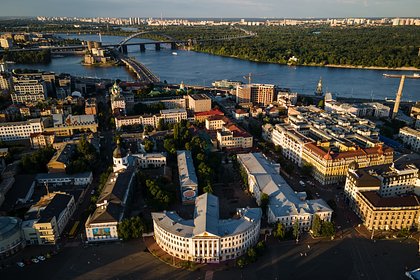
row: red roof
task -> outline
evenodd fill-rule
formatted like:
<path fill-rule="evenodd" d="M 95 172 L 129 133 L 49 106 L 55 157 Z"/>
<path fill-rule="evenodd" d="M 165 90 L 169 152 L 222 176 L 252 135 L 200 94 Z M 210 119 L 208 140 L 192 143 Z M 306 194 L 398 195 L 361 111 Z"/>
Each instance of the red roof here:
<path fill-rule="evenodd" d="M 222 115 L 223 117 L 224 113 L 218 109 L 214 109 L 209 111 L 200 112 L 193 114 L 197 117 L 198 116 L 205 116 Z"/>

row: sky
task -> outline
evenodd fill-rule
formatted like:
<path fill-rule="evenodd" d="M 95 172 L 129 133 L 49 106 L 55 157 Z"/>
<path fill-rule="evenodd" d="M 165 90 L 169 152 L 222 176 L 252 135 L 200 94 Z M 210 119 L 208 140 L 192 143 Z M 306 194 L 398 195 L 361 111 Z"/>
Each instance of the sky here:
<path fill-rule="evenodd" d="M 420 17 L 420 0 L 0 0 L 0 16 L 67 16 L 90 17 L 158 17 L 162 16 L 169 18 L 177 17 L 192 18 L 261 18 L 265 17 L 274 18 L 300 18 L 321 17 L 325 18 L 352 17 Z"/>

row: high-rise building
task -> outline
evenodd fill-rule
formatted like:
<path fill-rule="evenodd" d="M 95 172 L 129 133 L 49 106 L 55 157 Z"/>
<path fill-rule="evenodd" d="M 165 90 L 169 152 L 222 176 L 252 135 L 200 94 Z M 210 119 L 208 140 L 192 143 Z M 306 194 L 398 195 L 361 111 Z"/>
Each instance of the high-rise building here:
<path fill-rule="evenodd" d="M 236 99 L 237 103 L 251 103 L 266 106 L 273 102 L 276 95 L 276 88 L 274 85 L 266 84 L 249 84 L 241 86 L 237 86 L 236 95 Z"/>

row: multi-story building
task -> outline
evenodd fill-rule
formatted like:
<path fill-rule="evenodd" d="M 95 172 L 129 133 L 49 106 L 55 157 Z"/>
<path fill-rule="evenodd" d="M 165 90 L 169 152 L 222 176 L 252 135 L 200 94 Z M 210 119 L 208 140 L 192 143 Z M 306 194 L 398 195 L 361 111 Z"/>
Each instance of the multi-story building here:
<path fill-rule="evenodd" d="M 27 121 L 15 122 L 0 123 L 0 141 L 7 141 L 28 140 L 31 134 L 36 133 L 40 133 L 44 130 L 43 122 L 39 119 L 31 119 Z"/>
<path fill-rule="evenodd" d="M 312 166 L 312 173 L 315 179 L 325 185 L 338 183 L 344 181 L 347 173 L 348 168 L 351 163 L 356 162 L 361 167 L 373 166 L 391 163 L 393 162 L 393 149 L 380 144 L 375 147 L 366 148 L 354 147 L 343 147 L 336 142 L 330 143 L 328 141 L 324 147 L 322 143 L 308 143 L 304 145 L 302 157 L 303 162 Z"/>
<path fill-rule="evenodd" d="M 273 102 L 277 94 L 277 90 L 274 85 L 264 84 L 246 84 L 248 85 L 237 86 L 236 91 L 236 103 L 251 103 L 266 106 Z"/>
<path fill-rule="evenodd" d="M 188 95 L 188 108 L 194 112 L 195 113 L 209 111 L 211 110 L 211 98 L 204 94 L 190 94 L 192 95 Z"/>
<path fill-rule="evenodd" d="M 25 221 L 22 226 L 27 243 L 32 244 L 56 244 L 56 243 L 74 212 L 76 208 L 75 200 L 73 196 L 62 192 L 53 192 L 41 197 L 40 201 L 31 207 L 25 215 Z"/>
<path fill-rule="evenodd" d="M 1 73 L 1 70 L 0 72 L 0 90 L 9 90 L 11 89 L 13 84 L 12 83 L 12 78 L 10 74 L 5 72 L 6 73 Z"/>
<path fill-rule="evenodd" d="M 242 82 L 240 81 L 222 80 L 217 80 L 212 83 L 213 88 L 214 87 L 221 88 L 229 88 L 233 89 L 237 87 L 238 86 L 242 85 Z"/>
<path fill-rule="evenodd" d="M 135 182 L 135 168 L 130 166 L 128 168 L 120 171 L 111 173 L 96 203 L 97 209 L 88 218 L 85 224 L 87 242 L 98 242 L 115 241 L 119 239 L 117 229 L 118 225 L 125 216 L 127 206 L 132 188 Z"/>
<path fill-rule="evenodd" d="M 383 230 L 410 229 L 419 225 L 420 205 L 419 198 L 416 194 L 420 186 L 419 181 L 419 170 L 414 164 L 402 164 L 397 167 L 393 164 L 371 167 L 359 168 L 357 164 L 353 163 L 349 168 L 344 191 L 346 197 L 346 201 L 355 212 L 362 220 L 365 226 L 370 230 Z"/>
<path fill-rule="evenodd" d="M 153 98 L 146 98 L 141 100 L 140 103 L 147 105 L 149 105 L 161 103 L 166 109 L 184 108 L 188 107 L 186 105 L 186 100 L 184 97 L 180 96 L 178 97 L 173 97 Z"/>
<path fill-rule="evenodd" d="M 34 133 L 30 134 L 31 147 L 34 149 L 39 149 L 44 148 L 48 146 L 52 146 L 54 142 L 55 137 L 55 133 L 51 132 L 41 132 L 39 133 Z"/>
<path fill-rule="evenodd" d="M 67 167 L 70 163 L 74 154 L 75 154 L 76 150 L 76 145 L 74 144 L 64 144 L 56 151 L 54 155 L 48 163 L 47 166 L 49 174 L 50 173 L 65 173 Z"/>
<path fill-rule="evenodd" d="M 177 158 L 179 179 L 181 196 L 183 204 L 193 204 L 198 194 L 198 180 L 196 174 L 192 156 L 191 151 L 185 150 L 177 151 Z"/>
<path fill-rule="evenodd" d="M 92 172 L 86 172 L 82 173 L 70 174 L 55 172 L 57 173 L 38 173 L 35 178 L 35 182 L 40 186 L 44 186 L 46 185 L 50 187 L 63 186 L 69 185 L 76 186 L 81 186 L 85 187 L 89 185 L 93 182 L 93 176 Z"/>
<path fill-rule="evenodd" d="M 0 237 L 1 235 L 0 244 L 0 260 L 6 259 L 8 257 L 16 253 L 20 250 L 25 247 L 25 241 L 23 233 L 21 229 L 21 225 L 22 223 L 20 219 L 13 217 L 2 216 L 0 219 Z"/>
<path fill-rule="evenodd" d="M 235 125 L 230 123 L 223 126 L 221 130 L 217 131 L 217 141 L 219 149 L 237 149 L 235 148 L 247 149 L 252 148 L 253 144 L 253 136 L 244 130 Z"/>
<path fill-rule="evenodd" d="M 237 209 L 237 214 L 234 218 L 223 220 L 219 218 L 219 204 L 217 196 L 206 193 L 196 198 L 194 216 L 193 220 L 184 220 L 175 212 L 166 211 L 158 213 L 152 213 L 152 217 L 154 226 L 154 237 L 158 245 L 171 256 L 184 260 L 189 261 L 205 263 L 216 263 L 223 261 L 235 259 L 247 252 L 248 248 L 252 247 L 258 242 L 262 212 L 260 208 L 245 208 Z"/>
<path fill-rule="evenodd" d="M 97 109 L 96 98 L 89 98 L 85 100 L 85 115 L 96 115 L 97 113 Z"/>
<path fill-rule="evenodd" d="M 399 133 L 399 137 L 405 145 L 407 145 L 411 150 L 416 151 L 420 151 L 420 130 L 407 127 L 405 127 L 400 129 Z"/>
<path fill-rule="evenodd" d="M 11 95 L 12 101 L 13 103 L 17 103 L 36 102 L 45 100 L 47 89 L 45 81 L 41 80 L 31 79 L 14 79 L 13 83 L 14 85 L 14 91 Z"/>
<path fill-rule="evenodd" d="M 300 167 L 302 166 L 302 156 L 305 143 L 313 142 L 314 141 L 294 129 L 288 125 L 282 125 L 278 124 L 274 126 L 267 124 L 263 128 L 263 136 L 267 141 L 271 142 L 275 145 L 280 146 L 282 153 L 285 158 L 289 159 Z"/>
<path fill-rule="evenodd" d="M 138 125 L 142 125 L 144 126 L 149 125 L 155 128 L 159 125 L 160 120 L 162 120 L 166 123 L 172 124 L 180 122 L 182 120 L 187 120 L 187 113 L 185 109 L 167 109 L 162 111 L 161 109 L 160 114 L 152 115 L 148 115 L 126 116 L 117 116 L 115 119 L 116 128 L 120 130 L 123 126 Z"/>
<path fill-rule="evenodd" d="M 375 191 L 367 191 L 358 193 L 356 200 L 357 207 L 355 209 L 356 214 L 360 217 L 368 230 L 396 230 L 418 228 L 420 213 L 420 204 L 419 197 L 415 195 L 411 195 L 392 197 L 382 197 Z"/>
<path fill-rule="evenodd" d="M 46 132 L 53 132 L 57 136 L 69 136 L 73 135 L 75 131 L 80 132 L 97 132 L 98 126 L 97 119 L 96 121 L 96 116 L 92 115 L 69 115 L 65 116 L 64 114 L 53 114 L 49 120 L 52 122 L 52 126 L 45 127 L 44 130 Z"/>
<path fill-rule="evenodd" d="M 248 176 L 248 182 L 249 192 L 251 192 L 260 206 L 262 193 L 268 194 L 269 198 L 267 209 L 268 222 L 273 223 L 280 222 L 287 228 L 291 228 L 295 223 L 299 223 L 300 230 L 309 230 L 311 226 L 314 215 L 318 215 L 322 221 L 331 221 L 333 211 L 324 200 L 320 199 L 310 200 L 306 200 L 306 193 L 302 192 L 296 193 L 279 174 L 280 164 L 271 163 L 260 153 L 249 153 L 247 154 L 238 154 L 237 157 L 241 166 Z"/>
<path fill-rule="evenodd" d="M 378 118 L 389 117 L 390 112 L 390 108 L 380 103 L 371 103 L 353 104 L 343 103 L 333 100 L 329 100 L 325 102 L 324 110 L 329 113 L 335 112 L 344 113 L 349 113 L 354 115 L 358 117 L 373 117 Z"/>
<path fill-rule="evenodd" d="M 160 153 L 147 153 L 145 154 L 132 154 L 131 156 L 136 159 L 137 165 L 141 168 L 154 168 L 161 167 L 166 165 L 166 156 Z"/>
<path fill-rule="evenodd" d="M 224 116 L 224 113 L 218 109 L 213 109 L 213 110 L 196 113 L 194 115 L 195 120 L 201 122 L 206 122 L 204 121 L 214 116 Z"/>
<path fill-rule="evenodd" d="M 226 117 L 222 115 L 216 115 L 218 116 L 214 116 L 208 117 L 205 121 L 205 126 L 207 130 L 218 130 L 222 129 L 225 124 L 229 122 L 229 119 Z"/>

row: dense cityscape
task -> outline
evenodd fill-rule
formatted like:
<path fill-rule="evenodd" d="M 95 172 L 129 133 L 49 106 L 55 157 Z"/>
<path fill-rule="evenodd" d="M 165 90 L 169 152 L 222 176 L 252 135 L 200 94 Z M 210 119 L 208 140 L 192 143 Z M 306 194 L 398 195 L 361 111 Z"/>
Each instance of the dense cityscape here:
<path fill-rule="evenodd" d="M 0 276 L 5 279 L 168 279 L 420 279 L 420 34 L 420 18 L 409 17 L 277 18 L 191 18 L 34 16 L 0 18 Z M 372 85 L 367 93 L 337 93 L 328 88 L 333 74 L 345 81 L 351 71 L 373 72 L 379 77 L 353 82 Z M 220 66 L 200 65 L 200 72 L 192 70 L 178 81 L 163 72 L 180 66 L 175 60 L 196 52 L 208 61 L 221 57 Z M 269 62 L 293 74 L 299 69 L 313 67 L 316 79 L 289 82 L 282 74 L 268 81 L 262 67 Z M 239 59 L 255 65 L 255 71 L 234 76 L 225 66 Z M 208 79 L 206 68 L 216 68 L 219 79 L 201 83 L 196 81 Z M 153 54 L 161 68 L 150 62 Z M 379 98 L 373 96 L 374 89 L 382 94 Z M 364 50 L 361 42 L 373 48 Z M 201 77 L 190 82 L 193 75 Z"/>

